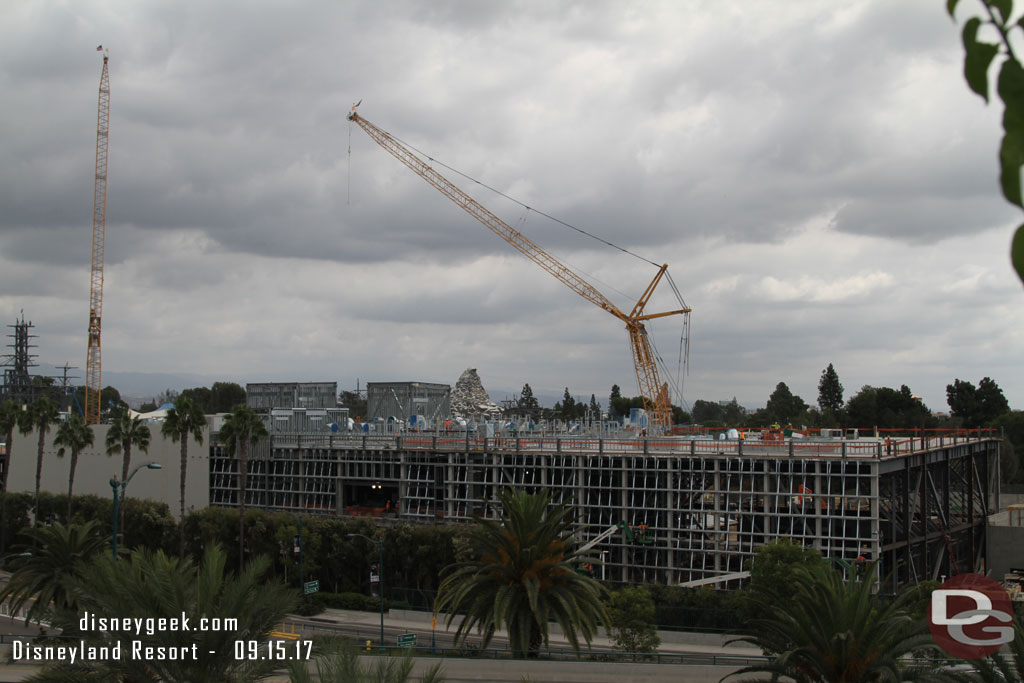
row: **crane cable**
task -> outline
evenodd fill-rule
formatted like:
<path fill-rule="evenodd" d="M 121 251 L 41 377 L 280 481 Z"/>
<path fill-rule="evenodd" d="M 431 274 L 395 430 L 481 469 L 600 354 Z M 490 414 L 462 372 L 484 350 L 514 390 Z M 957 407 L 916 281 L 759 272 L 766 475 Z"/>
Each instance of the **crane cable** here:
<path fill-rule="evenodd" d="M 563 226 L 610 247 L 656 267 L 661 267 L 658 263 L 640 255 L 540 210 L 536 209 L 517 199 L 427 154 L 413 145 L 387 131 L 383 131 L 388 135 L 415 152 L 423 158 L 456 174 L 523 208 L 528 212 L 533 212 Z M 684 373 L 688 373 L 689 344 L 689 319 L 688 314 L 684 318 L 684 323 L 680 341 L 680 358 L 678 363 Z M 679 377 L 680 371 L 678 367 L 675 379 L 657 349 L 650 339 L 657 363 L 664 369 L 673 389 L 682 402 L 682 381 Z M 676 299 L 681 306 L 688 308 L 678 288 L 668 271 L 664 274 Z M 349 158 L 351 161 L 351 119 L 349 129 Z M 625 297 L 624 293 L 606 283 L 601 283 Z M 520 217 L 520 224 L 525 223 L 526 214 Z M 601 280 L 588 273 L 590 279 Z"/>
<path fill-rule="evenodd" d="M 387 131 L 383 131 L 388 135 L 431 162 L 440 166 L 528 210 L 536 213 L 546 218 L 572 230 L 656 267 L 661 265 L 620 246 L 540 210 L 536 209 L 513 197 L 427 154 L 413 145 Z"/>
<path fill-rule="evenodd" d="M 527 210 L 535 213 L 574 231 L 653 266 L 659 268 L 660 264 L 560 219 L 540 210 L 536 209 L 521 201 L 433 157 L 401 138 L 381 128 L 382 131 L 406 147 L 414 151 L 423 158 L 454 173 Z M 681 306 L 688 308 L 671 276 L 665 271 L 676 299 Z M 573 266 L 593 279 L 612 289 L 624 297 L 629 298 L 626 294 L 589 273 Z M 349 124 L 349 159 L 351 162 L 351 129 L 352 123 L 350 119 Z"/>

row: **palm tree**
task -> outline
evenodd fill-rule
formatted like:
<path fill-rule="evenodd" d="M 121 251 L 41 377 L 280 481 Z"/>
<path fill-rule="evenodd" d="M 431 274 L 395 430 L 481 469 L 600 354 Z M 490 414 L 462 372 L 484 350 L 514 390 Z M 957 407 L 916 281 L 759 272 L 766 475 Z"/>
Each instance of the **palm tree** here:
<path fill-rule="evenodd" d="M 6 548 L 6 501 L 7 485 L 12 458 L 13 439 L 15 429 L 23 418 L 21 408 L 12 400 L 6 400 L 0 407 L 0 432 L 4 435 L 5 455 L 2 465 L 2 480 L 0 480 L 0 553 Z"/>
<path fill-rule="evenodd" d="M 757 593 L 750 598 L 758 604 L 760 616 L 741 626 L 744 637 L 737 640 L 751 643 L 774 655 L 767 663 L 746 668 L 731 675 L 762 673 L 771 675 L 770 680 L 792 680 L 801 683 L 873 683 L 877 681 L 900 681 L 917 679 L 935 673 L 935 667 L 914 665 L 902 660 L 903 656 L 915 651 L 937 649 L 924 616 L 913 614 L 915 601 L 921 600 L 918 590 L 906 590 L 895 598 L 884 602 L 872 594 L 873 580 L 844 579 L 841 573 L 823 565 L 797 569 L 792 575 L 796 590 L 789 600 L 779 601 L 769 592 Z M 874 576 L 869 568 L 866 577 Z"/>
<path fill-rule="evenodd" d="M 580 555 L 570 531 L 572 509 L 562 504 L 551 504 L 547 492 L 531 495 L 507 489 L 490 506 L 500 520 L 483 520 L 467 534 L 474 559 L 450 565 L 440 586 L 434 612 L 446 611 L 449 626 L 459 612 L 465 612 L 455 637 L 464 641 L 474 626 L 483 631 L 483 648 L 488 645 L 496 629 L 503 628 L 508 631 L 511 650 L 536 656 L 542 643 L 547 644 L 549 619 L 557 621 L 574 649 L 579 649 L 577 631 L 583 635 L 588 645 L 597 631 L 599 622 L 608 623 L 608 616 L 602 598 L 606 591 L 596 580 L 576 572 L 576 565 L 589 559 Z"/>
<path fill-rule="evenodd" d="M 3 463 L 2 482 L 0 485 L 0 490 L 6 492 L 9 472 L 11 460 L 14 432 L 20 421 L 22 412 L 18 404 L 11 400 L 6 400 L 0 407 L 0 433 L 4 434 L 5 444 L 5 459 Z"/>
<path fill-rule="evenodd" d="M 80 601 L 79 620 L 85 612 L 121 623 L 165 621 L 166 626 L 136 631 L 99 628 L 104 624 L 87 622 L 82 636 L 87 646 L 109 647 L 111 654 L 119 643 L 121 658 L 45 667 L 39 680 L 165 681 L 169 683 L 238 683 L 263 680 L 285 664 L 276 655 L 294 656 L 301 652 L 292 642 L 284 652 L 270 651 L 276 656 L 268 659 L 266 645 L 271 631 L 298 603 L 298 593 L 275 580 L 265 581 L 271 563 L 264 556 L 255 559 L 236 575 L 226 570 L 226 554 L 216 545 L 207 548 L 200 567 L 188 559 L 169 558 L 161 551 L 137 550 L 118 561 L 105 554 L 94 559 L 73 584 Z M 151 652 L 186 653 L 176 657 L 131 657 L 133 640 Z"/>
<path fill-rule="evenodd" d="M 132 451 L 133 447 L 147 454 L 150 443 L 151 435 L 149 427 L 143 424 L 139 417 L 132 417 L 126 412 L 111 424 L 105 439 L 106 452 L 108 456 L 118 453 L 123 453 L 122 472 L 121 482 L 126 482 L 128 478 Z M 125 512 L 124 501 L 125 488 L 121 487 L 120 528 L 124 529 Z"/>
<path fill-rule="evenodd" d="M 1010 657 L 999 651 L 982 660 L 970 660 L 975 669 L 971 674 L 961 673 L 956 674 L 956 680 L 965 683 L 1024 683 L 1024 630 L 1019 618 L 1014 618 L 1014 640 L 1009 643 Z"/>
<path fill-rule="evenodd" d="M 12 615 L 27 605 L 26 622 L 46 620 L 52 621 L 62 613 L 77 614 L 79 606 L 72 586 L 74 579 L 80 575 L 88 561 L 103 550 L 107 541 L 94 520 L 81 524 L 70 524 L 66 526 L 58 522 L 50 526 L 25 528 L 21 533 L 32 541 L 23 546 L 30 551 L 12 573 L 11 579 L 0 593 L 0 602 L 10 600 Z"/>
<path fill-rule="evenodd" d="M 303 660 L 292 660 L 288 662 L 289 683 L 407 683 L 410 679 L 414 662 L 410 653 L 401 659 L 382 657 L 376 658 L 375 666 L 364 668 L 360 662 L 358 650 L 352 641 L 333 642 L 315 657 L 315 675 L 311 672 L 307 662 Z M 439 663 L 434 665 L 424 672 L 418 683 L 443 683 L 445 680 Z"/>
<path fill-rule="evenodd" d="M 188 456 L 188 442 L 190 437 L 194 438 L 201 446 L 203 442 L 203 431 L 206 426 L 206 418 L 202 411 L 195 402 L 186 397 L 178 397 L 173 408 L 169 409 L 161 430 L 162 435 L 170 438 L 175 442 L 180 442 L 180 494 L 179 559 L 184 559 L 185 538 L 184 533 L 187 460 Z"/>
<path fill-rule="evenodd" d="M 229 457 L 234 457 L 237 451 L 239 463 L 239 563 L 241 568 L 244 559 L 244 531 L 245 497 L 247 486 L 248 450 L 250 444 L 255 444 L 258 440 L 268 436 L 268 432 L 259 417 L 248 407 L 240 404 L 227 414 L 222 427 L 218 434 L 218 439 L 227 449 Z"/>
<path fill-rule="evenodd" d="M 34 524 L 39 525 L 39 496 L 41 484 L 41 475 L 43 463 L 43 454 L 46 436 L 52 424 L 56 421 L 58 414 L 57 406 L 45 396 L 37 398 L 23 415 L 19 423 L 19 430 L 25 436 L 34 430 L 38 430 L 38 438 L 36 472 L 35 483 Z"/>
<path fill-rule="evenodd" d="M 91 425 L 86 424 L 81 416 L 73 415 L 68 420 L 61 422 L 57 429 L 54 445 L 61 447 L 57 450 L 57 456 L 62 459 L 67 449 L 70 453 L 70 461 L 67 510 L 67 522 L 71 523 L 73 485 L 79 453 L 86 448 L 92 446 L 94 442 L 94 433 Z"/>

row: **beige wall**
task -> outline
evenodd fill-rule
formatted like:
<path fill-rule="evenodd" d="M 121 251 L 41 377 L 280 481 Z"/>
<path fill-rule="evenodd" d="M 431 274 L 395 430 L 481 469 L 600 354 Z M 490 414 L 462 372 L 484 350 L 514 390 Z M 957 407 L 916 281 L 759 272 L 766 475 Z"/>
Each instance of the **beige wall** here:
<path fill-rule="evenodd" d="M 139 465 L 154 462 L 161 464 L 163 469 L 155 470 L 143 469 L 136 473 L 127 488 L 127 496 L 135 498 L 146 498 L 167 503 L 176 519 L 180 509 L 180 445 L 160 435 L 161 422 L 149 423 L 152 436 L 148 454 L 133 450 L 130 471 Z M 120 480 L 122 469 L 122 454 L 106 456 L 104 444 L 109 425 L 95 425 L 94 447 L 80 453 L 76 469 L 73 493 L 112 497 L 110 480 L 115 473 Z M 205 509 L 209 504 L 209 428 L 203 434 L 203 446 L 194 440 L 189 441 L 185 511 Z M 11 492 L 34 492 L 38 437 L 35 431 L 26 436 L 15 432 L 8 485 Z M 70 461 L 69 454 L 58 459 L 53 441 L 56 432 L 55 426 L 48 432 L 44 448 L 41 490 L 61 494 L 67 492 Z"/>

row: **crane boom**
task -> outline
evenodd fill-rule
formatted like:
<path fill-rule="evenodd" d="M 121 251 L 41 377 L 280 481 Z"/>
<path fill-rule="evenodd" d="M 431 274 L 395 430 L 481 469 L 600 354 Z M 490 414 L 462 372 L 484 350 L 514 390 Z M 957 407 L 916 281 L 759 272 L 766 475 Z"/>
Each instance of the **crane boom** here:
<path fill-rule="evenodd" d="M 392 136 L 352 111 L 347 118 L 359 126 L 379 145 L 493 232 L 578 294 L 625 323 L 630 336 L 634 365 L 641 396 L 654 424 L 666 428 L 673 423 L 667 385 L 662 383 L 657 368 L 656 358 L 643 321 L 679 314 L 688 315 L 692 309 L 687 308 L 646 315 L 644 310 L 658 283 L 666 273 L 668 266 L 663 265 L 629 314 L 625 313 L 585 279 L 513 228 L 450 181 Z"/>
<path fill-rule="evenodd" d="M 108 55 L 104 52 L 98 99 L 98 104 L 92 242 L 92 259 L 90 289 L 90 300 L 84 415 L 87 424 L 96 424 L 100 423 L 101 361 L 101 325 L 104 271 L 104 249 L 107 185 L 107 163 L 110 99 Z"/>

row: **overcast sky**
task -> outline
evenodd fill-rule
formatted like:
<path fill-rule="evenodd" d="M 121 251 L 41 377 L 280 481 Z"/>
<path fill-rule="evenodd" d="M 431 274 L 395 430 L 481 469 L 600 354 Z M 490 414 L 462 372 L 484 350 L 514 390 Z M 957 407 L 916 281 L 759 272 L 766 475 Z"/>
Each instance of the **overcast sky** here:
<path fill-rule="evenodd" d="M 684 401 L 737 399 L 750 408 L 762 407 L 780 380 L 813 405 L 821 371 L 833 362 L 848 398 L 865 385 L 911 388 L 933 410 L 946 410 L 945 387 L 955 379 L 994 378 L 1014 408 L 1024 408 L 1024 290 L 1008 264 L 1011 229 L 1020 219 L 998 192 L 996 155 L 1002 110 L 970 93 L 962 77 L 960 31 L 939 0 L 586 1 L 524 0 L 41 1 L 0 4 L 0 321 L 33 320 L 39 362 L 85 366 L 97 94 L 104 45 L 110 53 L 111 111 L 102 346 L 104 385 L 123 372 L 178 373 L 237 381 L 337 381 L 343 390 L 371 381 L 455 382 L 464 369 L 475 367 L 496 402 L 529 383 L 537 391 L 606 399 L 613 383 L 638 394 L 625 327 L 520 255 L 375 144 L 345 117 L 357 100 L 361 116 L 473 180 L 445 172 L 515 228 L 580 272 L 619 306 L 630 309 L 663 262 L 692 312 L 689 374 L 682 377 Z M 671 376 L 679 372 L 680 316 L 653 323 L 652 336 Z M 648 311 L 676 308 L 669 286 L 661 285 Z M 616 250 L 542 216 L 541 211 L 616 245 Z M 533 212 L 480 188 L 474 179 L 533 207 Z"/>

